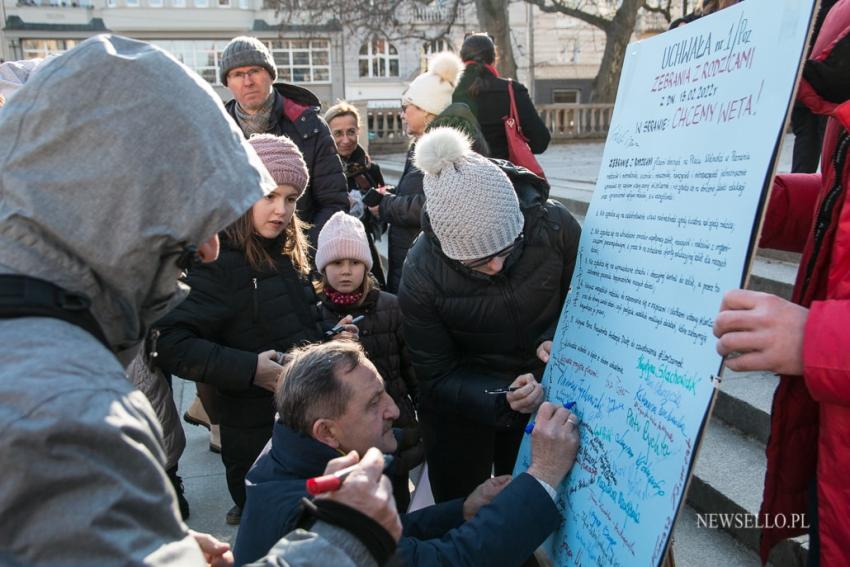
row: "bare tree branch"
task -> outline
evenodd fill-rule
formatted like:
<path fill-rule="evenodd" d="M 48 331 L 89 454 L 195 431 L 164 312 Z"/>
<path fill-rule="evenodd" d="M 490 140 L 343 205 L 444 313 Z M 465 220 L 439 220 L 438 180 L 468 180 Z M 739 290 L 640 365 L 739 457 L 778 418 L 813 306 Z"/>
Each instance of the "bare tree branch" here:
<path fill-rule="evenodd" d="M 548 13 L 558 13 L 578 19 L 607 32 L 610 25 L 610 20 L 598 15 L 573 7 L 566 5 L 562 0 L 525 0 L 526 2 L 535 6 L 543 12 Z"/>
<path fill-rule="evenodd" d="M 658 5 L 654 5 L 647 1 L 644 1 L 642 5 L 642 9 L 648 12 L 661 14 L 669 24 L 672 20 L 672 0 L 667 0 Z"/>

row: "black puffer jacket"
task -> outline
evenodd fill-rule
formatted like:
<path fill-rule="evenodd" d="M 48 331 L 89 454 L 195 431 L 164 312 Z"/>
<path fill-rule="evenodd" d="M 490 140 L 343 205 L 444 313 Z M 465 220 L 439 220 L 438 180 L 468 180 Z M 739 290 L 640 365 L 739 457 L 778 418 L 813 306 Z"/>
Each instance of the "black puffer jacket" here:
<path fill-rule="evenodd" d="M 342 167 L 330 130 L 319 114 L 319 100 L 307 89 L 284 83 L 275 83 L 274 87 L 275 97 L 269 133 L 280 136 L 285 135 L 297 144 L 302 153 L 309 171 L 309 184 L 297 204 L 299 218 L 313 225 L 308 234 L 310 242 L 315 245 L 320 229 L 336 211 L 349 211 L 347 186 Z M 226 109 L 236 122 L 236 102 L 234 98 L 226 103 Z"/>
<path fill-rule="evenodd" d="M 425 199 L 423 188 L 423 173 L 412 163 L 416 145 L 412 145 L 408 152 L 403 172 L 395 191 L 394 195 L 388 195 L 380 202 L 380 219 L 389 223 L 388 238 L 388 258 L 387 291 L 397 293 L 401 279 L 402 269 L 409 249 L 421 230 L 421 214 Z"/>
<path fill-rule="evenodd" d="M 490 149 L 490 157 L 508 160 L 508 151 L 503 119 L 510 114 L 510 102 L 508 90 L 508 80 L 497 77 L 479 65 L 468 65 L 453 95 L 453 101 L 467 104 L 475 115 Z M 513 80 L 515 98 L 521 127 L 528 140 L 531 151 L 536 154 L 543 153 L 549 145 L 551 134 L 537 112 L 529 96 L 527 88 Z M 471 83 L 479 74 L 483 83 L 477 96 L 472 96 L 468 90 Z"/>
<path fill-rule="evenodd" d="M 384 186 L 385 182 L 380 167 L 374 162 L 359 144 L 348 158 L 342 158 L 344 171 L 348 184 L 349 191 L 359 191 L 361 195 L 365 194 L 369 189 Z M 364 212 L 360 219 L 366 232 L 373 263 L 371 271 L 381 288 L 386 288 L 386 279 L 383 269 L 380 256 L 375 243 L 382 235 L 386 225 L 364 208 Z"/>
<path fill-rule="evenodd" d="M 539 378 L 544 365 L 536 358 L 536 348 L 542 341 L 553 338 L 563 302 L 570 285 L 580 234 L 579 224 L 562 205 L 547 200 L 548 186 L 545 181 L 507 162 L 495 160 L 508 175 L 517 192 L 525 220 L 523 242 L 506 260 L 503 270 L 497 276 L 488 276 L 470 269 L 444 255 L 425 215 L 422 236 L 409 252 L 399 294 L 399 302 L 404 318 L 404 332 L 419 382 L 419 409 L 441 413 L 462 414 L 483 424 L 493 426 L 503 423 L 508 408 L 503 396 L 484 395 L 484 389 L 508 386 L 521 373 L 534 372 Z"/>
<path fill-rule="evenodd" d="M 217 261 L 192 268 L 187 280 L 192 289 L 187 299 L 155 325 L 160 331 L 157 364 L 166 371 L 186 379 L 215 385 L 224 397 L 238 399 L 271 398 L 272 392 L 253 385 L 258 353 L 271 349 L 284 352 L 296 345 L 323 340 L 321 313 L 317 306 L 318 299 L 310 283 L 295 270 L 288 256 L 277 255 L 276 270 L 255 271 L 248 265 L 243 251 L 235 248 L 223 236 L 221 254 Z M 279 239 L 271 247 L 279 250 Z M 272 403 L 268 407 L 273 416 Z"/>
<path fill-rule="evenodd" d="M 344 315 L 365 316 L 357 325 L 359 329 L 359 339 L 370 361 L 374 364 L 384 380 L 386 389 L 399 408 L 399 417 L 393 424 L 399 444 L 396 453 L 395 471 L 405 473 L 425 460 L 425 454 L 415 410 L 418 389 L 411 361 L 403 338 L 401 315 L 396 296 L 373 288 L 361 305 L 342 306 L 332 303 L 324 294 L 320 294 L 323 315 L 326 327 L 335 325 Z M 404 481 L 402 488 L 407 491 L 407 485 Z"/>
<path fill-rule="evenodd" d="M 396 296 L 373 288 L 360 305 L 335 305 L 324 294 L 320 294 L 322 310 L 325 326 L 333 326 L 343 317 L 349 314 L 355 317 L 363 314 L 365 318 L 356 324 L 359 330 L 359 340 L 370 359 L 384 379 L 387 391 L 399 407 L 401 415 L 396 422 L 397 427 L 405 427 L 417 423 L 413 403 L 417 393 L 416 381 L 412 366 L 402 334 L 402 325 L 401 314 Z"/>

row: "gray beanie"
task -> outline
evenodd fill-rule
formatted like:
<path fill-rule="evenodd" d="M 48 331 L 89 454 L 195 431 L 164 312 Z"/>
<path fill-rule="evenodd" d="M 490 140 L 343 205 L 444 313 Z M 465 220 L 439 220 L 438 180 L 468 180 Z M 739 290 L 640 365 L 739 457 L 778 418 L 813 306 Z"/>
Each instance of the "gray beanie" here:
<path fill-rule="evenodd" d="M 270 73 L 273 81 L 277 79 L 277 72 L 273 56 L 265 45 L 256 38 L 245 36 L 238 36 L 231 40 L 224 49 L 220 61 L 220 78 L 223 85 L 227 86 L 227 75 L 231 69 L 246 66 L 262 66 Z"/>
<path fill-rule="evenodd" d="M 426 206 L 432 227 L 447 257 L 457 260 L 472 260 L 487 257 L 509 247 L 523 230 L 524 220 L 513 185 L 505 173 L 490 160 L 472 151 L 470 140 L 460 132 L 452 128 L 443 127 L 434 129 L 423 136 L 416 144 L 414 163 L 424 174 L 423 188 L 426 196 Z"/>

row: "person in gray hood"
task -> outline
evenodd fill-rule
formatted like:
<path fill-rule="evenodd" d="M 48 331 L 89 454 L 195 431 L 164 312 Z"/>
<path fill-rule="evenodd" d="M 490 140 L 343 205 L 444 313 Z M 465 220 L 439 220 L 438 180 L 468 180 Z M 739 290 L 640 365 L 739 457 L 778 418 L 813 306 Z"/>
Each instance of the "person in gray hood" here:
<path fill-rule="evenodd" d="M 147 399 L 126 380 L 124 368 L 132 359 L 150 324 L 163 316 L 184 294 L 178 287 L 179 264 L 196 249 L 201 261 L 211 261 L 218 253 L 217 233 L 277 186 L 205 82 L 160 49 L 139 41 L 101 34 L 47 64 L 15 95 L 15 102 L 0 113 L 0 282 L 39 278 L 89 302 L 97 333 L 54 317 L 4 315 L 0 320 L 0 463 L 4 464 L 0 486 L 0 564 L 48 565 L 205 565 L 228 548 L 208 536 L 191 533 L 179 518 L 174 494 L 165 473 L 161 428 Z M 329 546 L 329 536 L 313 539 Z M 0 292 L 0 308 L 9 297 Z"/>

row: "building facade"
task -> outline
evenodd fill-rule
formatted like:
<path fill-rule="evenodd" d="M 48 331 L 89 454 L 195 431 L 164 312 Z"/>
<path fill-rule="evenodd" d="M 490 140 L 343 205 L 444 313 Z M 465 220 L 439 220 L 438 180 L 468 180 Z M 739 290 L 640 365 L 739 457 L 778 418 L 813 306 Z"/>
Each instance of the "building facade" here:
<path fill-rule="evenodd" d="M 0 31 L 0 59 L 26 59 L 64 52 L 94 34 L 109 32 L 144 40 L 161 46 L 209 81 L 225 100 L 230 94 L 220 83 L 217 70 L 221 51 L 232 37 L 245 34 L 257 37 L 268 44 L 277 62 L 279 78 L 311 89 L 326 106 L 341 98 L 367 101 L 370 108 L 396 107 L 407 84 L 424 69 L 427 54 L 445 49 L 457 50 L 467 32 L 477 31 L 477 19 L 472 5 L 462 10 L 448 36 L 438 40 L 408 39 L 389 41 L 380 36 L 343 30 L 337 22 L 306 22 L 280 14 L 263 5 L 263 0 L 0 0 L 3 27 Z M 546 14 L 519 0 L 509 6 L 513 45 L 518 67 L 518 80 L 528 85 L 537 104 L 587 102 L 591 83 L 599 67 L 605 43 L 604 33 L 575 19 L 555 14 Z M 413 7 L 404 17 L 426 36 L 441 28 L 447 17 L 443 0 L 435 0 L 430 5 Z M 642 16 L 636 38 L 666 29 L 666 23 L 657 17 Z"/>

